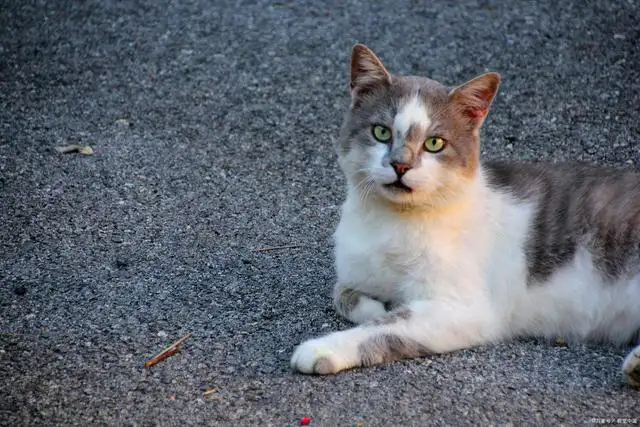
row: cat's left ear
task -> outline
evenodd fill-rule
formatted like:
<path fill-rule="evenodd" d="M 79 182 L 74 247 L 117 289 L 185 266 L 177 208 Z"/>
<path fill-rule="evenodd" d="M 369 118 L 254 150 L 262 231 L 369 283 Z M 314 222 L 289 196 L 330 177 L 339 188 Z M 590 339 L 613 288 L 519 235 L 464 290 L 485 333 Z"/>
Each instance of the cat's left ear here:
<path fill-rule="evenodd" d="M 482 125 L 488 114 L 490 106 L 497 93 L 500 84 L 501 78 L 498 73 L 487 73 L 473 79 L 462 85 L 452 90 L 449 94 L 450 100 L 459 114 L 468 119 L 474 128 L 478 128 Z"/>

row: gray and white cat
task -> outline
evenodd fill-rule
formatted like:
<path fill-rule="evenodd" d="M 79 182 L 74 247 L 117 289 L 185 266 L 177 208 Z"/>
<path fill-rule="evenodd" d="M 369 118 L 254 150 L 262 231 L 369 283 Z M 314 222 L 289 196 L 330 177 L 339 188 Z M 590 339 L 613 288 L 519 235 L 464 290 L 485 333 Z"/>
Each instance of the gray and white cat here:
<path fill-rule="evenodd" d="M 624 344 L 638 338 L 640 327 L 640 174 L 581 166 L 541 165 L 480 162 L 479 132 L 499 87 L 500 75 L 487 73 L 451 90 L 428 78 L 391 75 L 372 51 L 362 44 L 354 46 L 351 61 L 351 103 L 337 148 L 339 163 L 347 179 L 347 195 L 335 235 L 337 282 L 333 296 L 338 313 L 360 326 L 303 342 L 295 351 L 290 365 L 302 373 L 331 374 L 350 368 L 460 349 L 521 336 L 536 336 L 603 341 Z M 622 369 L 629 384 L 640 386 L 640 344 L 626 357 Z"/>

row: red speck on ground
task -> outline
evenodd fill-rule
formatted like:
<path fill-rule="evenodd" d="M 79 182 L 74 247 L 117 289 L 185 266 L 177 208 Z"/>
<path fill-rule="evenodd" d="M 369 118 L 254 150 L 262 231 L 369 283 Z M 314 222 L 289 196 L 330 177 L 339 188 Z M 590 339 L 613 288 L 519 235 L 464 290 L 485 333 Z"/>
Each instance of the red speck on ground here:
<path fill-rule="evenodd" d="M 311 420 L 311 418 L 307 416 L 304 416 L 300 421 L 300 425 L 305 426 L 310 424 Z"/>

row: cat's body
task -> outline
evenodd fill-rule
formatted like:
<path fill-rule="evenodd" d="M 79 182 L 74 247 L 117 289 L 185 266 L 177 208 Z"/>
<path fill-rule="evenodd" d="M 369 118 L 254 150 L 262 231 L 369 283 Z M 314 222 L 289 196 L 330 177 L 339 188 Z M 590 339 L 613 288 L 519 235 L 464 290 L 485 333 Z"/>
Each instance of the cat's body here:
<path fill-rule="evenodd" d="M 422 300 L 448 300 L 476 307 L 478 319 L 484 318 L 487 323 L 481 331 L 468 331 L 471 335 L 465 347 L 485 340 L 523 335 L 562 336 L 566 338 L 628 342 L 640 328 L 640 263 L 638 259 L 638 243 L 627 249 L 628 270 L 610 277 L 614 264 L 606 264 L 607 259 L 620 259 L 625 255 L 602 253 L 600 239 L 580 230 L 570 230 L 570 224 L 558 224 L 560 210 L 567 210 L 574 197 L 568 196 L 558 200 L 557 210 L 546 225 L 536 230 L 535 219 L 543 212 L 544 195 L 554 187 L 540 188 L 528 198 L 515 198 L 513 186 L 494 186 L 491 182 L 498 169 L 487 164 L 483 169 L 474 194 L 469 194 L 464 202 L 442 215 L 397 212 L 373 201 L 363 203 L 357 196 L 348 198 L 343 207 L 341 220 L 335 236 L 338 282 L 382 302 L 403 305 Z M 636 183 L 636 211 L 640 216 L 640 178 L 633 173 Z M 359 318 L 355 308 L 342 312 L 358 324 L 369 319 Z M 521 165 L 512 172 L 526 174 L 528 165 Z M 572 189 L 570 181 L 556 184 Z M 444 348 L 437 351 L 446 351 L 454 348 Z M 634 242 L 640 242 L 636 234 Z"/>
<path fill-rule="evenodd" d="M 338 149 L 340 164 L 347 178 L 347 196 L 335 235 L 337 282 L 334 295 L 336 310 L 360 326 L 303 343 L 294 354 L 291 365 L 302 372 L 322 374 L 404 358 L 444 352 L 521 336 L 539 336 L 626 343 L 637 338 L 640 327 L 640 174 L 576 166 L 515 165 L 479 162 L 479 131 L 498 87 L 499 77 L 489 73 L 451 91 L 428 79 L 390 76 L 372 52 L 358 44 L 352 59 L 352 107 L 346 119 Z M 630 384 L 640 384 L 640 345 L 629 355 L 623 368 Z"/>

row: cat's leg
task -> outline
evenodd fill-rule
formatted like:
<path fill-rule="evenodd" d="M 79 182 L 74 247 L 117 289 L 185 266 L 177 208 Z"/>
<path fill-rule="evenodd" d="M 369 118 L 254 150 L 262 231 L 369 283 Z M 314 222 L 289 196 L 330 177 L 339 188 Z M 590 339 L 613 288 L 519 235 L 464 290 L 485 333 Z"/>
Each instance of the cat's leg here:
<path fill-rule="evenodd" d="M 360 326 L 307 341 L 297 347 L 291 361 L 292 368 L 304 373 L 330 374 L 354 367 L 374 365 L 399 359 L 417 357 L 434 353 L 441 353 L 469 347 L 494 340 L 499 337 L 498 322 L 494 321 L 490 310 L 484 305 L 469 305 L 457 303 L 430 301 L 418 301 L 397 309 Z"/>
<path fill-rule="evenodd" d="M 344 317 L 354 323 L 359 324 L 363 323 L 381 316 L 385 315 L 387 312 L 383 303 L 364 294 L 358 291 L 338 283 L 334 288 L 334 305 L 337 312 Z"/>
<path fill-rule="evenodd" d="M 640 387 L 640 344 L 632 350 L 626 358 L 623 364 L 622 368 L 623 374 L 627 383 L 632 386 L 636 387 Z"/>

